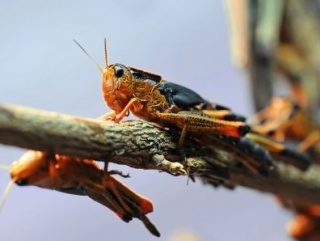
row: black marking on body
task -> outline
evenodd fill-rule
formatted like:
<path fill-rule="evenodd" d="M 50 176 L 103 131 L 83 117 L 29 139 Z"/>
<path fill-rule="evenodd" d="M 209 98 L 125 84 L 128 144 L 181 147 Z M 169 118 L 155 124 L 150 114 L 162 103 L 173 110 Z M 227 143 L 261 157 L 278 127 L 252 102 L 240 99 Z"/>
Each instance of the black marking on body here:
<path fill-rule="evenodd" d="M 136 80 L 144 81 L 148 81 L 150 84 L 154 85 L 159 84 L 162 79 L 163 78 L 159 75 L 149 72 L 148 72 L 138 69 L 131 67 L 127 67 L 129 68 L 132 75 Z"/>
<path fill-rule="evenodd" d="M 192 90 L 188 88 L 174 83 L 168 82 L 165 83 L 160 85 L 157 88 L 160 92 L 162 94 L 166 97 L 167 101 L 171 104 L 174 104 L 179 107 L 185 109 L 187 109 L 191 107 L 195 107 L 196 105 L 200 105 L 200 104 L 204 105 L 208 102 L 205 100 L 198 94 Z"/>

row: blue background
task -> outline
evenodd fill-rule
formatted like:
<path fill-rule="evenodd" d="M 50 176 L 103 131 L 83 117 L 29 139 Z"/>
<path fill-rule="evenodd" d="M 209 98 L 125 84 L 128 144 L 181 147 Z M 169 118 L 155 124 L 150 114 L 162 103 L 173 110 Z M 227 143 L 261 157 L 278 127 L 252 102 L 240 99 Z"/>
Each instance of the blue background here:
<path fill-rule="evenodd" d="M 74 43 L 72 39 L 76 38 L 96 60 L 103 65 L 103 37 L 108 39 L 109 63 L 118 62 L 161 74 L 167 80 L 181 84 L 195 90 L 206 98 L 230 107 L 240 113 L 247 115 L 252 114 L 252 106 L 248 83 L 245 73 L 233 66 L 230 60 L 229 36 L 226 10 L 222 1 L 213 1 L 167 0 L 159 1 L 141 0 L 93 1 L 58 0 L 36 1 L 13 0 L 0 2 L 0 102 L 27 106 L 76 115 L 95 118 L 109 110 L 102 99 L 100 86 L 101 78 L 99 71 Z M 187 184 L 187 177 L 174 177 L 155 171 L 140 171 L 121 166 L 116 168 L 130 173 L 132 178 L 123 181 L 131 187 L 154 202 L 155 211 L 148 217 L 156 224 L 162 235 L 160 239 L 151 236 L 138 219 L 128 224 L 123 222 L 107 209 L 86 197 L 79 197 L 33 187 L 14 187 L 0 216 L 0 240 L 15 240 L 161 240 L 177 241 L 182 233 L 193 233 L 195 240 L 214 240 L 218 241 L 233 240 L 241 241 L 254 240 L 266 241 L 275 240 L 290 240 L 285 233 L 285 225 L 291 216 L 280 208 L 271 196 L 242 188 L 231 191 L 204 186 L 200 182 Z M 25 150 L 7 146 L 0 146 L 0 162 L 8 164 L 17 159 Z M 2 171 L 0 175 L 0 190 L 4 189 L 9 180 L 8 172 Z"/>

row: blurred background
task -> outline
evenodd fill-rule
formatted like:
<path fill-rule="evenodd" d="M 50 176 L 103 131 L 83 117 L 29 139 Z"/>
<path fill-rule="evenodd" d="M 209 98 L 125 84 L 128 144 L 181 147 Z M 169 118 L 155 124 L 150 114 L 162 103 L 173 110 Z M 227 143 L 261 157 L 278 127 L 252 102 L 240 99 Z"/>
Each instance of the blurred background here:
<path fill-rule="evenodd" d="M 232 64 L 230 50 L 230 37 L 226 7 L 223 1 L 209 1 L 171 0 L 155 1 L 143 0 L 127 1 L 123 0 L 113 1 L 64 1 L 56 0 L 38 1 L 34 0 L 24 1 L 0 1 L 0 103 L 9 103 L 86 117 L 95 118 L 109 111 L 101 96 L 101 77 L 98 70 L 75 44 L 72 39 L 79 41 L 90 54 L 103 66 L 103 38 L 107 37 L 109 63 L 117 62 L 161 74 L 166 80 L 187 86 L 206 98 L 230 107 L 238 113 L 248 116 L 253 113 L 253 105 L 246 74 Z M 161 232 L 161 238 L 157 239 L 150 234 L 139 220 L 135 219 L 128 224 L 119 219 L 110 211 L 86 197 L 80 197 L 32 187 L 14 187 L 0 216 L 0 240 L 15 240 L 160 240 L 177 241 L 182 234 L 191 233 L 194 239 L 204 241 L 214 240 L 218 241 L 233 240 L 241 241 L 254 240 L 292 240 L 286 235 L 285 226 L 291 215 L 277 205 L 272 196 L 241 188 L 232 191 L 203 185 L 200 181 L 187 183 L 187 177 L 173 177 L 164 173 L 131 169 L 124 166 L 111 166 L 125 172 L 129 172 L 132 178 L 123 180 L 130 187 L 153 201 L 155 211 L 148 216 Z M 0 163 L 9 164 L 18 158 L 25 150 L 13 147 L 0 145 Z M 3 170 L 0 175 L 0 191 L 4 189 L 9 180 L 9 174 Z"/>

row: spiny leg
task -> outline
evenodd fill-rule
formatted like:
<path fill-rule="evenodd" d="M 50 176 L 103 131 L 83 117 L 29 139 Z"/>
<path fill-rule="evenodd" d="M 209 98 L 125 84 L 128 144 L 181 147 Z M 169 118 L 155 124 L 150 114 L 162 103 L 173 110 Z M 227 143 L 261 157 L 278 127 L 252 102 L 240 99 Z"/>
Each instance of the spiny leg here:
<path fill-rule="evenodd" d="M 283 143 L 282 142 L 278 142 L 272 139 L 262 135 L 255 133 L 249 133 L 246 137 L 252 140 L 263 147 L 267 150 L 274 156 L 278 156 L 279 160 L 285 163 L 292 165 L 301 170 L 305 170 L 310 166 L 313 161 L 309 156 L 301 152 L 300 150 L 289 148 Z"/>
<path fill-rule="evenodd" d="M 178 147 L 180 149 L 183 147 L 187 132 L 188 132 L 188 124 L 185 124 L 182 128 L 179 140 Z"/>
<path fill-rule="evenodd" d="M 133 214 L 133 212 L 132 210 L 127 204 L 124 200 L 122 195 L 121 195 L 119 190 L 116 188 L 115 183 L 116 179 L 111 176 L 108 171 L 108 162 L 106 162 L 104 168 L 104 173 L 102 183 L 106 191 L 109 191 L 115 198 L 127 213 Z"/>
<path fill-rule="evenodd" d="M 99 188 L 93 187 L 85 187 L 85 193 L 92 199 L 106 207 L 112 210 L 117 216 L 123 220 L 123 221 L 128 222 L 132 220 L 132 215 L 125 210 L 123 208 L 114 198 L 108 191 L 107 194 L 105 188 L 97 187 Z"/>
<path fill-rule="evenodd" d="M 233 137 L 242 137 L 250 131 L 250 126 L 245 123 L 238 121 L 227 121 L 216 119 L 206 115 L 204 115 L 199 112 L 182 111 L 177 113 L 157 113 L 158 118 L 176 125 L 177 126 L 182 129 L 181 138 L 180 136 L 179 144 L 180 148 L 183 145 L 187 132 L 199 133 L 204 134 L 212 134 L 223 135 Z"/>
<path fill-rule="evenodd" d="M 160 236 L 160 234 L 156 227 L 150 221 L 146 216 L 146 214 L 153 211 L 153 207 L 151 202 L 147 199 L 139 195 L 117 180 L 110 175 L 109 178 L 115 185 L 119 195 L 120 195 L 121 200 L 116 196 L 116 192 L 110 192 L 111 196 L 115 198 L 117 202 L 114 202 L 112 198 L 112 204 L 115 208 L 116 212 L 124 221 L 129 222 L 134 216 L 142 221 L 147 229 L 154 235 L 158 237 Z M 120 200 L 124 201 L 126 205 L 130 210 L 130 212 L 128 212 Z M 108 194 L 103 194 L 104 197 L 109 200 Z M 121 212 L 124 208 L 125 212 Z"/>
<path fill-rule="evenodd" d="M 273 152 L 279 152 L 283 151 L 285 147 L 280 143 L 273 141 L 273 140 L 263 136 L 259 134 L 253 133 L 248 133 L 246 137 L 254 141 L 262 146 L 268 150 L 268 151 Z"/>
<path fill-rule="evenodd" d="M 160 233 L 155 226 L 147 217 L 146 215 L 141 215 L 140 219 L 148 230 L 154 235 L 157 237 L 160 237 Z"/>

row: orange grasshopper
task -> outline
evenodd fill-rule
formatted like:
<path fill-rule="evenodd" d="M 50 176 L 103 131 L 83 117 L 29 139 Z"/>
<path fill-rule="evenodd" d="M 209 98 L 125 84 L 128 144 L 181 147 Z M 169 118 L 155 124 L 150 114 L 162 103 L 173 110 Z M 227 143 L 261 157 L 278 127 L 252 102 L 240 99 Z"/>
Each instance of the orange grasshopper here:
<path fill-rule="evenodd" d="M 179 146 L 182 147 L 187 132 L 220 134 L 233 137 L 243 137 L 250 129 L 249 125 L 242 121 L 234 120 L 223 120 L 226 110 L 218 110 L 215 108 L 211 108 L 210 104 L 198 94 L 190 89 L 180 85 L 166 81 L 159 75 L 118 63 L 109 65 L 107 57 L 106 39 L 105 42 L 105 69 L 103 69 L 96 63 L 102 75 L 102 90 L 105 103 L 114 111 L 104 116 L 105 119 L 112 119 L 116 122 L 120 121 L 130 112 L 139 118 L 166 126 L 177 126 L 182 129 Z M 81 48 L 92 61 L 92 59 L 79 43 L 75 42 Z"/>
<path fill-rule="evenodd" d="M 264 147 L 275 156 L 277 156 L 285 162 L 293 165 L 303 170 L 307 169 L 313 161 L 313 159 L 318 159 L 318 151 L 320 147 L 320 130 L 314 122 L 312 122 L 306 112 L 301 109 L 300 106 L 290 99 L 283 97 L 274 97 L 266 108 L 257 113 L 251 120 L 251 132 L 246 136 Z M 288 148 L 284 143 L 291 144 L 298 143 L 298 148 Z"/>
<path fill-rule="evenodd" d="M 106 172 L 95 162 L 91 160 L 75 158 L 56 154 L 54 155 L 49 155 L 44 152 L 38 151 L 30 150 L 17 161 L 12 164 L 9 170 L 12 179 L 8 186 L 6 193 L 3 198 L 3 203 L 13 183 L 22 186 L 31 185 L 73 194 L 82 195 L 86 195 L 95 201 L 110 209 L 120 218 L 127 223 L 134 218 L 140 219 L 148 230 L 157 237 L 161 236 L 159 232 L 145 215 L 153 211 L 153 206 L 150 200 L 138 194 L 113 177 L 110 173 Z"/>
<path fill-rule="evenodd" d="M 268 107 L 257 113 L 253 120 L 252 130 L 265 135 L 269 136 L 278 141 L 293 140 L 300 142 L 299 147 L 300 151 L 304 152 L 313 147 L 320 151 L 320 130 L 319 126 L 312 121 L 310 117 L 299 105 L 289 98 L 283 97 L 274 97 L 271 101 Z"/>

